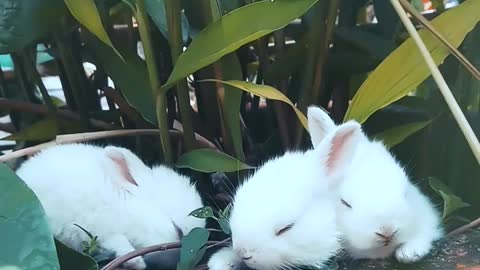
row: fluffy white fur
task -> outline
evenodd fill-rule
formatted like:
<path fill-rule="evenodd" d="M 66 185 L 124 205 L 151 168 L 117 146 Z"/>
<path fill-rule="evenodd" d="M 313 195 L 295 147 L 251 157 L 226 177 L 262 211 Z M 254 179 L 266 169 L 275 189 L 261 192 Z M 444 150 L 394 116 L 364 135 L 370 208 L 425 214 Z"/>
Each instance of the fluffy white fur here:
<path fill-rule="evenodd" d="M 340 201 L 337 203 L 338 225 L 343 236 L 344 246 L 350 255 L 355 258 L 383 258 L 389 256 L 394 252 L 397 259 L 403 262 L 411 262 L 416 261 L 428 254 L 432 246 L 432 242 L 440 238 L 443 234 L 438 213 L 427 197 L 421 193 L 417 186 L 413 185 L 409 180 L 404 170 L 382 143 L 371 141 L 363 134 L 357 150 L 354 155 L 350 169 L 340 187 L 340 197 L 352 207 L 350 208 Z M 308 110 L 308 120 L 312 143 L 316 147 L 327 135 L 343 125 L 336 126 L 329 116 L 322 109 L 311 106 Z M 377 234 L 390 235 L 397 232 L 388 246 Z"/>
<path fill-rule="evenodd" d="M 200 196 L 188 179 L 165 167 L 148 168 L 133 152 L 123 148 L 110 146 L 104 148 L 86 144 L 70 144 L 51 147 L 42 151 L 22 164 L 17 173 L 36 194 L 46 211 L 51 229 L 55 237 L 74 249 L 82 251 L 82 241 L 89 239 L 84 232 L 73 224 L 77 224 L 98 237 L 99 243 L 103 248 L 113 251 L 120 256 L 139 248 L 179 240 L 174 223 L 186 234 L 193 227 L 204 227 L 206 221 L 186 216 L 193 210 L 202 206 Z M 143 258 L 139 257 L 126 263 L 126 267 L 134 269 L 142 269 L 146 267 Z"/>
<path fill-rule="evenodd" d="M 354 122 L 340 128 L 334 133 L 330 134 L 320 146 L 316 149 L 305 152 L 291 152 L 268 161 L 238 188 L 234 198 L 234 202 L 230 218 L 233 249 L 225 248 L 211 258 L 209 262 L 210 269 L 215 270 L 228 269 L 238 261 L 243 260 L 246 265 L 254 269 L 279 269 L 283 267 L 300 266 L 319 267 L 340 249 L 339 236 L 335 222 L 336 218 L 335 210 L 338 197 L 337 193 L 338 181 L 341 177 L 341 173 L 348 164 L 361 134 L 360 126 Z M 292 225 L 291 229 L 279 235 L 277 233 L 288 225 Z"/>

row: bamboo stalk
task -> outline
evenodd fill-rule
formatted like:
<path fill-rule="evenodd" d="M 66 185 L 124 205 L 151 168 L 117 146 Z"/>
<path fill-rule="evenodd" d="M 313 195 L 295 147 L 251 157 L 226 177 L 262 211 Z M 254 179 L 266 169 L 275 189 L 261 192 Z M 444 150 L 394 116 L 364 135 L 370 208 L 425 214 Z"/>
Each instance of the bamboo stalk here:
<path fill-rule="evenodd" d="M 145 8 L 145 4 L 144 0 L 137 0 L 136 6 L 137 10 L 136 14 L 139 26 L 138 26 L 141 39 L 144 50 L 145 58 L 146 62 L 153 95 L 156 102 L 156 112 L 158 124 L 160 131 L 160 137 L 164 159 L 167 164 L 173 164 L 173 159 L 171 146 L 171 142 L 169 134 L 168 120 L 166 112 L 167 101 L 165 95 L 161 94 L 158 90 L 160 87 L 160 82 L 158 76 L 158 70 L 153 51 L 152 41 L 150 33 L 150 26 L 148 17 Z"/>
<path fill-rule="evenodd" d="M 442 94 L 456 121 L 464 135 L 478 163 L 480 164 L 480 143 L 455 99 L 452 93 L 429 52 L 408 16 L 408 15 L 402 7 L 399 0 L 390 0 L 404 25 L 419 49 L 431 72 L 433 78 L 437 84 Z"/>
<path fill-rule="evenodd" d="M 172 62 L 173 66 L 182 52 L 183 44 L 181 18 L 181 3 L 177 0 L 165 0 L 165 7 L 167 18 L 168 36 L 171 52 Z M 181 119 L 184 128 L 185 144 L 187 150 L 192 150 L 195 146 L 194 134 L 191 111 L 189 92 L 186 80 L 185 78 L 177 83 L 177 87 L 176 87 Z"/>

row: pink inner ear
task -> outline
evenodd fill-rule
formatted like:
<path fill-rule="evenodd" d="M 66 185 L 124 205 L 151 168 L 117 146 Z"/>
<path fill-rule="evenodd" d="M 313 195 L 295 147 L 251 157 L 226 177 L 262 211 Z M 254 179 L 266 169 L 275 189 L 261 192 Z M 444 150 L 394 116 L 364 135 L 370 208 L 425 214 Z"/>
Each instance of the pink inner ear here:
<path fill-rule="evenodd" d="M 119 157 L 118 155 L 109 155 L 110 159 L 116 164 L 119 169 L 120 173 L 123 177 L 122 178 L 128 182 L 136 186 L 138 186 L 138 184 L 134 179 L 129 170 L 128 165 L 124 157 L 120 153 Z"/>
<path fill-rule="evenodd" d="M 327 170 L 330 174 L 333 170 L 335 170 L 338 165 L 339 161 L 342 157 L 344 151 L 345 144 L 348 138 L 353 134 L 354 130 L 351 130 L 347 132 L 346 133 L 337 135 L 333 137 L 330 150 L 329 153 L 326 163 Z"/>

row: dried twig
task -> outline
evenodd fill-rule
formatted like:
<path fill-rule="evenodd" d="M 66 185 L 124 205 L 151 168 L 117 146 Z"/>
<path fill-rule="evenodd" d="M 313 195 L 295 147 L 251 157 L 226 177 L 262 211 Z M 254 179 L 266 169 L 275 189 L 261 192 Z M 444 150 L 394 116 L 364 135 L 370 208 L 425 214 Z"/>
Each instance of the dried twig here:
<path fill-rule="evenodd" d="M 136 250 L 119 257 L 113 260 L 102 268 L 101 270 L 113 270 L 129 260 L 134 258 L 137 257 L 141 256 L 154 252 L 160 251 L 164 251 L 181 248 L 181 242 L 174 242 L 176 243 L 172 243 L 157 245 L 152 246 Z M 208 241 L 206 244 L 210 246 L 219 243 L 216 241 Z"/>
<path fill-rule="evenodd" d="M 0 98 L 0 107 L 4 109 L 10 110 L 27 112 L 45 115 L 49 114 L 48 108 L 44 105 L 34 104 L 32 103 L 15 100 L 10 99 Z M 62 109 L 57 110 L 57 115 L 64 118 L 69 119 L 80 121 L 81 119 L 80 114 L 68 110 Z M 104 129 L 111 129 L 112 125 L 102 121 L 93 119 L 90 119 L 90 122 L 93 126 Z"/>
<path fill-rule="evenodd" d="M 477 219 L 465 225 L 460 227 L 449 233 L 448 233 L 446 237 L 449 237 L 455 235 L 464 233 L 472 229 L 474 229 L 478 227 L 480 227 L 480 218 Z"/>
<path fill-rule="evenodd" d="M 465 137 L 478 163 L 480 163 L 480 143 L 459 106 L 433 59 L 410 19 L 398 0 L 390 0 L 392 4 L 413 40 L 419 49 L 426 63 L 432 74 L 432 76 L 437 84 L 447 104 Z"/>
<path fill-rule="evenodd" d="M 73 143 L 77 143 L 113 137 L 146 135 L 158 135 L 158 129 L 134 129 L 132 130 L 114 130 L 94 132 L 81 133 L 62 135 L 58 135 L 55 140 L 45 143 L 22 149 L 0 156 L 0 162 L 4 162 L 24 156 L 31 155 L 48 147 L 60 144 Z M 200 147 L 205 148 L 210 148 L 214 150 L 219 150 L 216 146 L 205 138 L 198 135 L 196 138 Z M 170 130 L 169 133 L 171 137 L 182 139 L 183 135 L 182 131 Z"/>

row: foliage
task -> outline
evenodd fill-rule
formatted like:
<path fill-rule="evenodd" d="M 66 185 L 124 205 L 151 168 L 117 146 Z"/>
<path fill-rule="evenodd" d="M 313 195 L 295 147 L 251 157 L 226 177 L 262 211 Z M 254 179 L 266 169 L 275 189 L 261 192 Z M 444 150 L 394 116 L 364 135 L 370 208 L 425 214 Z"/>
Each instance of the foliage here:
<path fill-rule="evenodd" d="M 194 177 L 209 206 L 193 211 L 192 216 L 206 219 L 222 230 L 221 238 L 231 233 L 228 224 L 231 196 L 238 184 L 266 159 L 289 150 L 310 148 L 305 116 L 306 108 L 311 104 L 323 106 L 337 123 L 353 118 L 360 121 L 369 136 L 384 142 L 407 169 L 413 179 L 428 179 L 418 183 L 434 200 L 442 205 L 444 222 L 450 226 L 463 224 L 457 220 L 477 218 L 480 207 L 480 169 L 436 87 L 416 47 L 403 28 L 388 1 L 326 0 L 182 0 L 91 0 L 85 1 L 63 0 L 0 0 L 0 12 L 4 15 L 0 27 L 0 52 L 8 54 L 13 63 L 14 71 L 4 68 L 0 74 L 0 114 L 8 115 L 9 123 L 0 122 L 0 128 L 10 134 L 2 139 L 1 151 L 21 148 L 51 140 L 62 134 L 123 129 L 159 129 L 158 136 L 138 136 L 102 139 L 95 142 L 120 144 L 131 149 L 149 163 L 165 163 Z M 42 208 L 35 196 L 4 164 L 0 166 L 0 238 L 12 244 L 0 251 L 0 264 L 7 262 L 19 268 L 41 269 L 98 269 L 96 262 L 106 259 L 97 253 L 100 247 L 92 234 L 83 255 L 54 240 L 49 231 Z M 430 17 L 433 27 L 464 54 L 476 67 L 480 69 L 480 1 L 466 0 L 459 6 L 447 11 L 442 6 Z M 455 59 L 441 42 L 423 28 L 420 32 L 475 131 L 480 130 L 480 82 Z M 207 240 L 217 238 L 207 230 L 196 228 L 183 238 L 178 269 L 190 270 L 199 263 L 207 248 Z M 48 74 L 59 78 L 65 101 L 53 96 L 42 80 Z M 373 23 L 368 12 L 373 5 L 378 23 Z M 95 71 L 85 72 L 85 62 L 95 64 Z M 222 179 L 213 177 L 217 172 L 226 173 Z M 420 9 L 420 1 L 411 1 Z M 48 60 L 38 60 L 47 53 Z M 13 169 L 18 162 L 8 162 Z M 33 255 L 20 258 L 26 252 Z"/>

